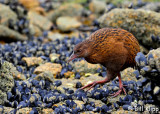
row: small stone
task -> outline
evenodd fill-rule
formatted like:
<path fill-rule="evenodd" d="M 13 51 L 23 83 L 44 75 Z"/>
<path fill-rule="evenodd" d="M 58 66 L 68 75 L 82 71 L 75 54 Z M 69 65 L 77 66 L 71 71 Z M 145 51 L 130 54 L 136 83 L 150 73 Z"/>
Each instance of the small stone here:
<path fill-rule="evenodd" d="M 23 57 L 22 60 L 26 62 L 28 67 L 42 64 L 43 60 L 41 57 Z"/>
<path fill-rule="evenodd" d="M 61 16 L 71 16 L 72 17 L 81 16 L 83 12 L 83 8 L 84 9 L 82 5 L 74 3 L 69 3 L 65 4 L 60 6 L 60 7 L 53 11 L 49 12 L 47 16 L 49 20 L 53 21 L 51 22 L 56 22 L 56 19 Z"/>
<path fill-rule="evenodd" d="M 23 3 L 23 6 L 29 9 L 35 8 L 35 7 L 39 6 L 39 1 L 37 0 L 18 0 L 22 5 Z"/>
<path fill-rule="evenodd" d="M 42 32 L 40 28 L 38 26 L 34 25 L 31 23 L 30 22 L 29 27 L 31 35 L 40 36 L 42 36 Z"/>
<path fill-rule="evenodd" d="M 9 40 L 23 41 L 29 39 L 25 36 L 24 36 L 16 31 L 12 30 L 5 26 L 1 25 L 0 26 L 0 37 L 2 38 L 11 39 Z"/>
<path fill-rule="evenodd" d="M 42 109 L 42 114 L 50 114 L 54 112 L 53 109 L 49 108 L 45 109 Z"/>
<path fill-rule="evenodd" d="M 18 21 L 16 13 L 11 10 L 10 7 L 3 4 L 0 4 L 0 16 L 1 20 L 0 18 L 0 24 L 7 26 L 9 26 L 9 20 L 12 19 L 14 24 L 17 22 L 15 21 Z"/>
<path fill-rule="evenodd" d="M 48 32 L 48 37 L 51 41 L 55 41 L 57 39 L 61 40 L 64 39 L 64 36 L 61 34 L 57 32 Z"/>
<path fill-rule="evenodd" d="M 160 87 L 158 86 L 156 86 L 153 91 L 154 95 L 157 95 L 159 93 L 160 95 Z"/>
<path fill-rule="evenodd" d="M 28 13 L 28 17 L 30 21 L 30 23 L 31 23 L 36 26 L 40 28 L 42 30 L 49 30 L 53 24 L 52 22 L 45 17 L 36 13 L 32 11 L 29 11 Z"/>
<path fill-rule="evenodd" d="M 64 74 L 65 78 L 68 78 L 73 77 L 74 73 L 74 72 L 69 71 L 65 73 Z"/>
<path fill-rule="evenodd" d="M 82 61 L 75 62 L 73 65 L 74 68 L 72 69 L 75 69 L 76 72 L 78 72 L 82 73 L 80 72 L 85 73 L 92 73 L 93 74 L 97 72 L 95 71 L 99 68 L 100 68 L 102 67 L 98 64 L 91 64 L 85 61 L 86 60 L 80 60 Z"/>
<path fill-rule="evenodd" d="M 32 109 L 32 108 L 25 107 L 27 108 L 22 108 L 18 110 L 17 110 L 16 114 L 29 114 Z"/>
<path fill-rule="evenodd" d="M 55 76 L 61 72 L 62 68 L 61 64 L 51 63 L 48 62 L 48 63 L 43 64 L 37 67 L 34 71 L 35 74 L 39 74 L 46 71 L 50 71 L 52 73 L 54 77 L 57 77 Z"/>
<path fill-rule="evenodd" d="M 54 78 L 52 72 L 48 71 L 45 71 L 37 75 L 34 79 L 39 80 L 37 81 L 43 80 L 47 80 L 53 83 L 54 82 Z"/>
<path fill-rule="evenodd" d="M 55 53 L 53 53 L 49 55 L 49 57 L 51 61 L 52 62 L 53 62 L 57 59 L 58 59 L 60 55 Z"/>
<path fill-rule="evenodd" d="M 106 5 L 105 1 L 93 0 L 92 1 L 91 3 L 90 1 L 89 8 L 93 13 L 100 14 L 104 12 L 106 7 Z"/>
<path fill-rule="evenodd" d="M 80 27 L 82 25 L 76 18 L 65 16 L 61 17 L 59 17 L 56 21 L 56 23 L 59 29 L 64 32 L 74 30 L 76 28 Z"/>
<path fill-rule="evenodd" d="M 81 110 L 83 108 L 81 107 L 85 104 L 84 103 L 83 101 L 75 100 L 73 101 L 77 104 L 77 108 L 78 106 Z"/>

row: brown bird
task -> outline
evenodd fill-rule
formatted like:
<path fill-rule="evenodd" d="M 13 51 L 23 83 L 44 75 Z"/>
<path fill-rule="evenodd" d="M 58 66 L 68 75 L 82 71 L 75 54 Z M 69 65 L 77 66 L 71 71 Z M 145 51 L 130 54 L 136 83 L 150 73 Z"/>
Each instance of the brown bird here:
<path fill-rule="evenodd" d="M 73 54 L 70 57 L 68 61 L 69 62 L 74 59 L 76 58 L 80 58 L 84 57 L 86 61 L 93 64 L 97 64 L 98 63 L 106 67 L 107 71 L 107 76 L 104 80 L 98 81 L 96 81 L 85 86 L 80 89 L 83 89 L 89 87 L 90 87 L 88 90 L 95 86 L 96 84 L 100 84 L 108 82 L 111 80 L 112 80 L 118 76 L 119 80 L 119 87 L 120 87 L 119 91 L 111 95 L 115 96 L 119 95 L 123 90 L 126 95 L 126 93 L 124 87 L 124 85 L 122 84 L 120 72 L 121 71 L 128 67 L 133 67 L 136 65 L 135 58 L 136 55 L 139 51 L 140 53 L 140 48 L 139 44 L 137 40 L 131 33 L 127 31 L 122 29 L 110 28 L 102 28 L 104 29 L 100 29 L 90 35 L 89 38 L 88 38 L 82 42 L 76 45 L 73 50 Z"/>

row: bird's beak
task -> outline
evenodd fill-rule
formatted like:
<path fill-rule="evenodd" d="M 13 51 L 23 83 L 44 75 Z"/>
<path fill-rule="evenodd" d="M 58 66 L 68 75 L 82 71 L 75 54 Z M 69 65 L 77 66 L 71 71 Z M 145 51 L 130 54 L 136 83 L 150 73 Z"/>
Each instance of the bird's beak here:
<path fill-rule="evenodd" d="M 68 63 L 74 59 L 77 58 L 77 55 L 73 54 L 75 53 L 73 52 L 69 59 L 67 60 L 67 64 Z"/>

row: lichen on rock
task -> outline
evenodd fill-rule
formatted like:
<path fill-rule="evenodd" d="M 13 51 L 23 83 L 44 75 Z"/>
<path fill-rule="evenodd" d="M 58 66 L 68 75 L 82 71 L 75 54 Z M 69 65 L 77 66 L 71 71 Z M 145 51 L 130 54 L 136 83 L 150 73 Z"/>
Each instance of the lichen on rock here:
<path fill-rule="evenodd" d="M 2 60 L 0 64 L 1 64 L 0 73 L 0 83 L 1 81 L 0 86 L 0 104 L 4 104 L 4 103 L 7 99 L 7 94 L 6 93 L 10 91 L 11 91 L 12 87 L 14 87 L 14 80 L 13 76 L 12 69 L 14 66 L 10 63 L 6 61 L 2 62 Z"/>
<path fill-rule="evenodd" d="M 140 9 L 136 10 L 132 9 L 121 9 L 117 8 L 110 11 L 111 12 L 106 13 L 99 18 L 100 26 L 103 27 L 108 27 L 121 28 L 127 30 L 133 34 L 139 41 L 141 44 L 147 48 L 153 47 L 151 48 L 156 48 L 160 46 L 160 44 L 156 42 L 156 43 L 153 42 L 151 38 L 152 35 L 159 36 L 160 36 L 160 22 L 159 17 L 160 19 L 160 14 L 153 11 L 147 11 Z"/>

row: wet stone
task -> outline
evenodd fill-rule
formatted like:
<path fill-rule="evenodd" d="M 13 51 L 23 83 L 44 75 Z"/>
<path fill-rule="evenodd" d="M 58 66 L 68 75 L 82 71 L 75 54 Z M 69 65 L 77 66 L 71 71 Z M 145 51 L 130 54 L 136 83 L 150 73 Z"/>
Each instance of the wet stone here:
<path fill-rule="evenodd" d="M 22 60 L 25 61 L 28 67 L 33 66 L 39 65 L 42 64 L 43 60 L 41 57 L 23 57 Z"/>

